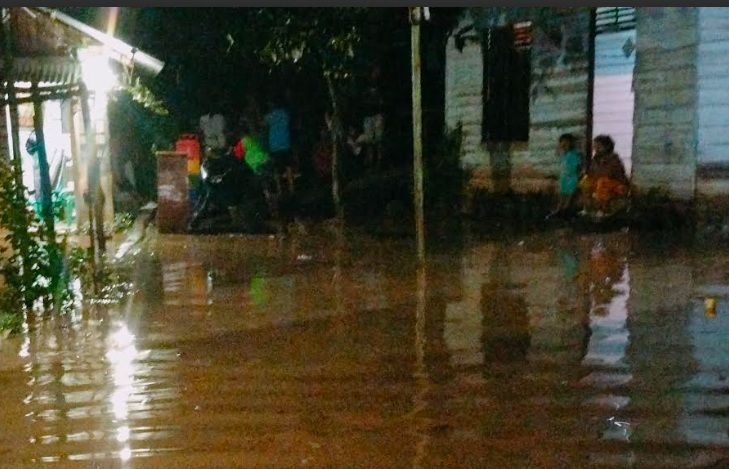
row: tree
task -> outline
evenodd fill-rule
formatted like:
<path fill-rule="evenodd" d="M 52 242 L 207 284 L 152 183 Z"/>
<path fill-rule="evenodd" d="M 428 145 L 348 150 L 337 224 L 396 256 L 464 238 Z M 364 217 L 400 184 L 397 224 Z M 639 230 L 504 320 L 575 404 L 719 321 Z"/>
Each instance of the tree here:
<path fill-rule="evenodd" d="M 378 10 L 369 8 L 328 8 L 282 9 L 259 8 L 249 18 L 257 32 L 255 47 L 261 60 L 275 68 L 313 69 L 318 71 L 326 84 L 331 108 L 331 133 L 333 145 L 332 162 L 332 195 L 338 218 L 343 217 L 340 182 L 339 151 L 343 140 L 342 121 L 342 103 L 345 90 L 359 71 L 366 67 L 366 52 L 365 29 L 376 17 Z M 403 8 L 402 14 L 407 15 Z"/>

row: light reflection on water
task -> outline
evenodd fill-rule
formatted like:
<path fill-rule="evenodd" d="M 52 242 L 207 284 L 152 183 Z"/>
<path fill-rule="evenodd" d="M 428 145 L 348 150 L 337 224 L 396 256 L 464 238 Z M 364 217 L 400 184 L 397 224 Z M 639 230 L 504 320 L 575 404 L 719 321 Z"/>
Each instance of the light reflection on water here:
<path fill-rule="evenodd" d="M 381 466 L 483 466 L 484 459 L 506 467 L 584 467 L 588 465 L 686 465 L 695 460 L 712 462 L 726 456 L 729 448 L 729 347 L 729 307 L 719 298 L 716 316 L 707 316 L 695 291 L 716 278 L 706 278 L 706 257 L 685 253 L 678 261 L 636 254 L 633 238 L 620 235 L 544 240 L 534 236 L 521 243 L 481 242 L 457 252 L 435 253 L 420 272 L 404 253 L 407 243 L 350 238 L 337 243 L 307 239 L 286 242 L 240 238 L 204 239 L 192 246 L 192 238 L 172 237 L 153 244 L 154 256 L 143 266 L 138 297 L 113 311 L 86 312 L 72 319 L 46 320 L 0 349 L 0 378 L 6 405 L 0 416 L 15 435 L 0 440 L 0 454 L 10 453 L 19 462 L 117 461 L 129 467 L 153 457 L 158 467 L 203 467 L 214 461 L 227 468 L 259 464 L 345 466 L 354 458 Z"/>
<path fill-rule="evenodd" d="M 21 368 L 9 375 L 4 391 L 5 402 L 12 407 L 8 399 L 14 396 L 23 408 L 0 411 L 6 429 L 15 433 L 17 460 L 11 458 L 2 467 L 12 467 L 23 462 L 54 462 L 63 464 L 75 461 L 127 461 L 134 457 L 172 449 L 171 440 L 179 430 L 172 422 L 165 423 L 165 417 L 175 410 L 175 401 L 179 396 L 179 384 L 176 378 L 178 357 L 174 349 L 151 349 L 139 344 L 129 324 L 130 315 L 112 311 L 84 312 L 84 317 L 60 317 L 36 322 L 26 333 L 5 345 L 0 353 L 0 364 L 6 359 L 6 353 L 14 351 L 22 362 Z"/>

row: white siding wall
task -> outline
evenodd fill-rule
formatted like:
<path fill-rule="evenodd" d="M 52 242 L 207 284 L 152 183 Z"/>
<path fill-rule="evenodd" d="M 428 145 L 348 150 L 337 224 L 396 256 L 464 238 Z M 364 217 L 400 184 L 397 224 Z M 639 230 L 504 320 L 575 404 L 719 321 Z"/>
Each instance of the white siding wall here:
<path fill-rule="evenodd" d="M 546 54 L 553 54 L 553 47 L 541 47 L 537 40 L 532 50 L 532 70 L 533 82 L 538 81 L 536 97 L 530 102 L 530 135 L 528 143 L 515 143 L 506 150 L 511 166 L 511 176 L 510 186 L 514 191 L 523 192 L 551 190 L 559 170 L 557 157 L 555 153 L 557 139 L 561 133 L 571 132 L 583 138 L 586 131 L 588 76 L 587 60 L 571 60 L 568 64 L 540 69 L 539 65 Z M 482 140 L 481 135 L 483 112 L 483 63 L 481 45 L 477 42 L 467 42 L 462 52 L 456 48 L 454 38 L 450 38 L 446 52 L 446 123 L 451 129 L 461 123 L 464 133 L 464 142 L 462 150 L 462 166 L 474 170 L 473 185 L 490 189 L 494 188 L 490 173 L 491 154 Z M 589 26 L 589 9 L 579 9 L 566 20 L 566 29 L 570 35 L 583 36 L 586 45 Z M 470 18 L 465 17 L 457 29 L 470 24 Z"/>
<path fill-rule="evenodd" d="M 608 133 L 614 136 L 621 156 L 631 155 L 633 184 L 641 191 L 661 187 L 677 199 L 692 199 L 696 193 L 729 194 L 729 180 L 697 175 L 697 166 L 729 164 L 729 96 L 725 91 L 729 68 L 729 8 L 664 7 L 660 8 L 638 7 L 636 13 L 637 30 L 625 34 L 635 34 L 636 51 L 632 85 L 634 96 L 632 149 L 626 149 L 630 130 L 623 117 L 614 117 L 616 112 L 628 114 L 630 100 L 602 99 L 617 90 L 628 91 L 628 79 L 614 78 L 625 74 L 610 75 L 611 85 L 603 79 L 600 49 L 608 50 L 624 42 L 624 37 L 597 37 L 597 65 L 594 133 Z M 541 82 L 540 90 L 530 109 L 531 128 L 528 146 L 514 146 L 508 151 L 512 167 L 512 186 L 519 191 L 519 180 L 550 181 L 556 176 L 558 168 L 553 145 L 560 133 L 569 131 L 584 136 L 585 128 L 587 81 L 587 63 L 573 62 L 569 65 L 551 69 Z M 467 43 L 463 51 L 458 51 L 451 37 L 446 50 L 446 122 L 451 128 L 462 122 L 465 135 L 462 159 L 463 167 L 475 169 L 475 177 L 481 172 L 483 185 L 491 188 L 489 171 L 490 155 L 481 138 L 483 62 L 479 43 Z M 533 74 L 539 74 L 540 51 L 533 50 Z M 587 24 L 586 10 L 575 14 L 575 24 Z M 614 64 L 614 71 L 626 70 L 630 63 Z M 525 188 L 543 190 L 547 185 L 533 184 Z M 471 22 L 463 19 L 463 26 Z"/>
<path fill-rule="evenodd" d="M 616 141 L 616 151 L 620 156 L 628 173 L 630 174 L 633 137 L 633 124 L 634 96 L 632 88 L 633 74 L 635 62 L 635 53 L 634 49 L 627 58 L 623 48 L 629 40 L 634 45 L 636 41 L 636 30 L 623 31 L 598 34 L 595 39 L 595 65 L 593 111 L 593 135 L 608 134 Z"/>
<path fill-rule="evenodd" d="M 446 51 L 445 104 L 445 113 L 446 125 L 450 128 L 454 128 L 460 123 L 463 127 L 462 163 L 464 167 L 473 167 L 488 164 L 488 156 L 481 143 L 481 133 L 483 110 L 482 96 L 483 80 L 483 61 L 480 43 L 467 41 L 461 52 L 455 47 L 455 41 L 452 36 L 448 42 Z M 470 24 L 470 18 L 465 17 L 457 29 Z"/>
<path fill-rule="evenodd" d="M 696 133 L 697 123 L 696 100 L 696 56 L 698 37 L 696 8 L 678 7 L 646 8 L 641 7 L 636 10 L 637 38 L 636 64 L 634 75 L 635 106 L 634 121 L 633 170 L 633 182 L 640 191 L 657 187 L 667 190 L 674 198 L 689 199 L 694 197 L 696 161 Z"/>
<path fill-rule="evenodd" d="M 590 10 L 586 8 L 575 9 L 572 14 L 563 18 L 564 31 L 570 39 L 581 41 L 584 53 L 583 57 L 573 57 L 561 63 L 542 68 L 540 65 L 545 57 L 554 57 L 554 46 L 536 37 L 532 52 L 532 85 L 537 87 L 536 94 L 530 104 L 530 130 L 528 159 L 518 162 L 544 176 L 555 179 L 559 176 L 559 160 L 556 153 L 556 148 L 559 136 L 568 132 L 574 134 L 579 140 L 578 145 L 582 145 L 587 130 L 588 98 L 589 83 L 587 54 L 589 43 Z"/>
<path fill-rule="evenodd" d="M 698 139 L 697 158 L 699 163 L 729 162 L 729 94 L 727 90 L 727 82 L 729 78 L 729 8 L 719 7 L 698 8 L 699 38 L 697 65 L 698 113 Z"/>

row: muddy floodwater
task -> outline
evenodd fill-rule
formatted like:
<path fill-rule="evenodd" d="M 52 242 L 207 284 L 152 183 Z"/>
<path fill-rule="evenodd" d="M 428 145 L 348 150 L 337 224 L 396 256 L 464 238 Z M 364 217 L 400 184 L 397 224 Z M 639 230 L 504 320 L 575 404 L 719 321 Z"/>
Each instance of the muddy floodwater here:
<path fill-rule="evenodd" d="M 473 240 L 431 250 L 425 268 L 417 268 L 411 239 L 377 239 L 353 232 L 340 237 L 324 228 L 284 239 L 265 236 L 176 236 L 151 234 L 136 257 L 135 294 L 118 306 L 86 308 L 74 315 L 38 322 L 21 334 L 0 342 L 0 467 L 161 468 L 302 467 L 473 467 L 477 468 L 652 467 L 729 467 L 729 247 L 678 245 L 627 232 L 581 235 L 567 231 Z"/>

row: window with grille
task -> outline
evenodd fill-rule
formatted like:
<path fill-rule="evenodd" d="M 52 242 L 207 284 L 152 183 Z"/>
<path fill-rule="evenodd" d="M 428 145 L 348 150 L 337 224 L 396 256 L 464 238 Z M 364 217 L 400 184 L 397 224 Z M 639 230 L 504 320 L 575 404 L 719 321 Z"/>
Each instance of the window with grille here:
<path fill-rule="evenodd" d="M 529 111 L 531 72 L 531 50 L 532 38 L 531 23 L 523 22 L 504 27 L 490 28 L 484 31 L 482 46 L 484 68 L 482 140 L 490 142 L 504 142 L 527 141 L 529 134 Z"/>
<path fill-rule="evenodd" d="M 636 13 L 634 7 L 600 7 L 596 9 L 596 18 L 595 22 L 596 30 L 596 34 L 621 31 L 636 28 Z"/>

